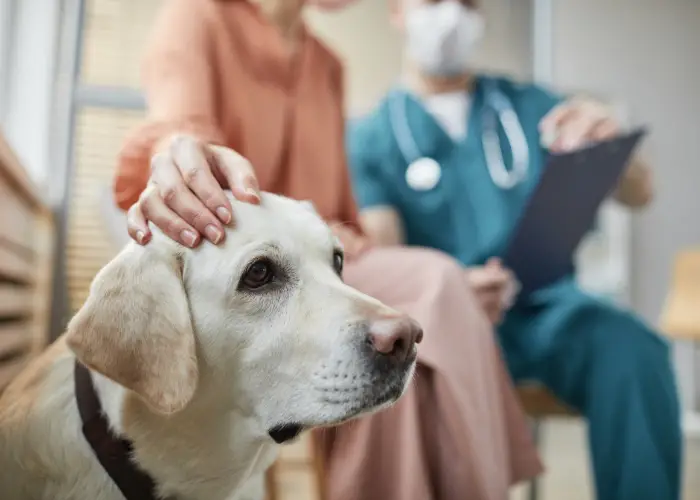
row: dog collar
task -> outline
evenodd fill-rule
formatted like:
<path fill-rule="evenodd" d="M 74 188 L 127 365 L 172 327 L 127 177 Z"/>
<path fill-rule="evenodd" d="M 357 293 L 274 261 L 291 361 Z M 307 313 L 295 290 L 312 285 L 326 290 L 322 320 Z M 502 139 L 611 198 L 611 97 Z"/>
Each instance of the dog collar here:
<path fill-rule="evenodd" d="M 76 400 L 82 424 L 82 432 L 103 468 L 127 500 L 157 500 L 155 483 L 152 477 L 138 467 L 131 459 L 133 448 L 131 441 L 119 438 L 111 431 L 95 389 L 90 371 L 83 365 L 76 361 L 74 371 L 74 379 Z"/>

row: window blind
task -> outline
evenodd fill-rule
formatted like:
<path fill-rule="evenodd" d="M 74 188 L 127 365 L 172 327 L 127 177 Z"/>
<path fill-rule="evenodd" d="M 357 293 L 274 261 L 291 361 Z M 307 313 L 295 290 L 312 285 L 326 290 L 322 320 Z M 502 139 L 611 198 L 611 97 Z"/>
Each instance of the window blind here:
<path fill-rule="evenodd" d="M 139 70 L 142 54 L 144 48 L 157 12 L 165 0 L 86 0 L 82 52 L 82 60 L 80 65 L 81 83 L 95 85 L 138 88 L 139 84 Z"/>
<path fill-rule="evenodd" d="M 142 120 L 143 112 L 127 110 L 96 108 L 83 108 L 77 113 L 74 148 L 74 166 L 69 199 L 66 256 L 66 275 L 71 313 L 75 312 L 83 303 L 87 297 L 90 284 L 96 273 L 114 256 L 118 249 L 104 215 L 103 204 L 110 202 L 116 159 L 126 134 Z"/>

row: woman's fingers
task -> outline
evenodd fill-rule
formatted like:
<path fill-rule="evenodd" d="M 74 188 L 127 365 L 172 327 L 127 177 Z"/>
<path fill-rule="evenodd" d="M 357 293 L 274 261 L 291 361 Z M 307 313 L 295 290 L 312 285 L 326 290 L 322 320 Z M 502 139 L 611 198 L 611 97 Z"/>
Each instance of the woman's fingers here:
<path fill-rule="evenodd" d="M 219 146 L 213 145 L 209 147 L 215 162 L 215 167 L 226 180 L 229 188 L 236 199 L 246 202 L 256 204 L 260 203 L 260 192 L 256 176 L 253 168 L 249 161 L 239 154 L 230 149 Z"/>
<path fill-rule="evenodd" d="M 172 239 L 190 248 L 195 247 L 200 241 L 200 235 L 195 229 L 167 206 L 156 186 L 151 184 L 144 192 L 138 203 L 145 218 L 150 221 L 158 227 L 168 236 Z"/>
<path fill-rule="evenodd" d="M 127 226 L 130 237 L 143 246 L 151 240 L 151 234 L 148 227 L 148 223 L 142 211 L 140 203 L 136 203 L 127 211 Z"/>
<path fill-rule="evenodd" d="M 467 269 L 467 274 L 470 284 L 474 289 L 479 291 L 486 290 L 499 290 L 503 288 L 508 281 L 508 272 L 499 265 L 486 265 Z"/>
<path fill-rule="evenodd" d="M 180 172 L 185 184 L 211 213 L 216 215 L 222 223 L 227 224 L 232 221 L 232 207 L 221 186 L 215 177 L 203 145 L 195 139 L 188 136 L 181 136 L 172 144 L 172 154 L 174 162 Z"/>
<path fill-rule="evenodd" d="M 152 159 L 152 170 L 151 183 L 155 188 L 160 198 L 172 213 L 184 220 L 190 227 L 195 229 L 199 234 L 203 234 L 211 241 L 216 244 L 223 240 L 225 234 L 222 224 L 216 217 L 190 189 L 183 178 L 181 172 L 173 162 L 171 155 L 159 154 Z M 164 229 L 158 222 L 145 213 L 146 217 L 159 227 Z M 183 238 L 177 238 L 179 242 Z M 154 194 L 150 194 L 151 199 Z M 144 206 L 143 211 L 147 211 Z"/>
<path fill-rule="evenodd" d="M 232 205 L 224 190 L 224 185 L 228 185 L 234 196 L 239 200 L 256 204 L 260 202 L 260 192 L 253 168 L 245 158 L 228 148 L 204 145 L 195 138 L 188 136 L 177 136 L 163 142 L 158 154 L 153 157 L 151 164 L 151 175 L 149 185 L 138 202 L 129 212 L 129 234 L 143 245 L 149 240 L 148 220 L 154 224 L 170 237 L 189 247 L 194 247 L 201 241 L 201 234 L 214 243 L 218 243 L 226 237 L 224 225 L 233 221 Z"/>
<path fill-rule="evenodd" d="M 485 291 L 478 294 L 479 300 L 483 309 L 490 321 L 494 324 L 498 323 L 503 314 L 503 307 L 501 301 L 501 296 L 500 292 L 494 291 Z"/>

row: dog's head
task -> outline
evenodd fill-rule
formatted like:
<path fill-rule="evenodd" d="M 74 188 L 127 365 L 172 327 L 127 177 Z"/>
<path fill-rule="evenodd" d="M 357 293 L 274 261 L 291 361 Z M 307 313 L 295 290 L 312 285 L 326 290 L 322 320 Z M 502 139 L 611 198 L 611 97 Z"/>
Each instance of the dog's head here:
<path fill-rule="evenodd" d="M 409 318 L 342 283 L 343 250 L 324 222 L 308 205 L 265 193 L 261 206 L 235 203 L 237 222 L 222 245 L 205 244 L 194 250 L 184 248 L 156 231 L 149 246 L 130 244 L 94 279 L 88 300 L 68 326 L 67 343 L 82 363 L 137 394 L 153 411 L 168 415 L 209 400 L 252 416 L 276 441 L 284 441 L 306 427 L 334 424 L 395 401 L 404 390 L 416 360 L 415 342 L 420 341 L 421 329 Z"/>

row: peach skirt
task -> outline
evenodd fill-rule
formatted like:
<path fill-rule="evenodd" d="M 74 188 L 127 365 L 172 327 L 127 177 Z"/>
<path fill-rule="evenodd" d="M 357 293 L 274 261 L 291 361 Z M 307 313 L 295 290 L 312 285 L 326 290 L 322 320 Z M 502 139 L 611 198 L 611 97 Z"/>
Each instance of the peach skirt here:
<path fill-rule="evenodd" d="M 326 500 L 507 500 L 510 485 L 541 473 L 541 466 L 524 417 L 497 345 L 493 329 L 481 311 L 464 278 L 464 273 L 459 263 L 436 251 L 412 248 L 381 248 L 372 250 L 346 266 L 345 279 L 348 284 L 415 318 L 423 327 L 425 334 L 419 349 L 419 364 L 413 382 L 402 399 L 390 409 L 336 428 L 316 431 L 314 437 L 325 462 Z"/>

